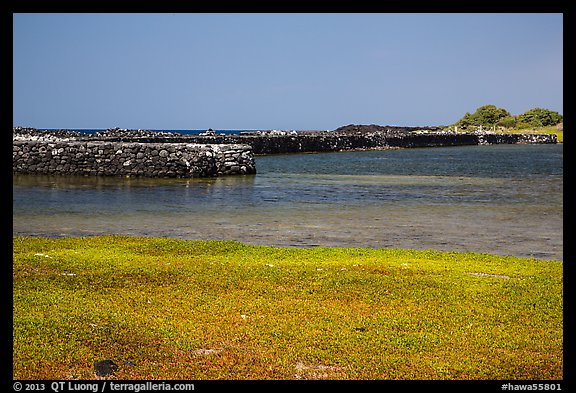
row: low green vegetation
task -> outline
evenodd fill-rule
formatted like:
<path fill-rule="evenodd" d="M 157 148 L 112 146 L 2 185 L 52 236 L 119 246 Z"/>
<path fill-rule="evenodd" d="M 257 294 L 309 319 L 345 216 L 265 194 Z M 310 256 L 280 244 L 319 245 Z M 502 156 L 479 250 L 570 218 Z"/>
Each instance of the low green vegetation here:
<path fill-rule="evenodd" d="M 94 362 L 110 358 L 119 366 L 115 375 L 107 378 L 136 379 L 561 379 L 563 350 L 562 262 L 479 254 L 389 249 L 316 248 L 306 249 L 264 247 L 224 241 L 193 241 L 159 238 L 120 237 L 61 238 L 14 237 L 13 242 L 13 370 L 15 379 L 95 379 Z"/>

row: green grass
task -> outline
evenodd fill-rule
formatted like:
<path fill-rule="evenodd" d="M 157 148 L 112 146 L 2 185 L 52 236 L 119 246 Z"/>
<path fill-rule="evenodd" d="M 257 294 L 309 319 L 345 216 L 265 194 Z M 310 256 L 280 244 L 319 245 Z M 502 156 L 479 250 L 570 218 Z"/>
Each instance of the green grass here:
<path fill-rule="evenodd" d="M 120 366 L 114 378 L 126 379 L 561 379 L 563 350 L 562 263 L 482 254 L 388 249 L 381 250 L 338 248 L 295 249 L 252 246 L 222 241 L 189 241 L 159 238 L 117 237 L 65 238 L 59 239 L 17 237 L 13 239 L 13 362 L 14 379 L 95 379 L 93 363 L 110 358 Z"/>

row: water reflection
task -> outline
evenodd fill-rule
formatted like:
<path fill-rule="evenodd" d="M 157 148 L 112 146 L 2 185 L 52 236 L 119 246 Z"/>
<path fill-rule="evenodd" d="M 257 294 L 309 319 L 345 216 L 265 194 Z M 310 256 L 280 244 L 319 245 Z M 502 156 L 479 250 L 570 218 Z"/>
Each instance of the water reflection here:
<path fill-rule="evenodd" d="M 173 237 L 187 239 L 228 239 L 253 244 L 300 246 L 394 247 L 487 252 L 504 255 L 533 256 L 546 259 L 562 259 L 562 213 L 563 209 L 562 146 L 532 146 L 520 146 L 432 149 L 413 149 L 398 151 L 257 157 L 258 175 L 203 179 L 165 179 L 18 175 L 13 177 L 13 229 L 15 234 L 59 236 L 118 234 Z"/>

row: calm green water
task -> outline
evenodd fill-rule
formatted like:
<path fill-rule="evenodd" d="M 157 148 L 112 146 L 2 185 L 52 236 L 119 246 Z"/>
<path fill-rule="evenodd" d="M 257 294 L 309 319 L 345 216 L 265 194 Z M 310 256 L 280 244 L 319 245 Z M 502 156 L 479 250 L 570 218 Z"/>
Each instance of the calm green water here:
<path fill-rule="evenodd" d="M 117 234 L 172 237 L 186 239 L 227 239 L 253 244 L 306 247 L 312 246 L 383 247 L 469 251 L 562 260 L 563 238 L 563 145 L 496 145 L 358 152 L 267 156 L 257 157 L 258 174 L 253 176 L 206 179 L 141 179 L 18 175 L 13 177 L 13 231 L 15 235 L 74 236 Z"/>

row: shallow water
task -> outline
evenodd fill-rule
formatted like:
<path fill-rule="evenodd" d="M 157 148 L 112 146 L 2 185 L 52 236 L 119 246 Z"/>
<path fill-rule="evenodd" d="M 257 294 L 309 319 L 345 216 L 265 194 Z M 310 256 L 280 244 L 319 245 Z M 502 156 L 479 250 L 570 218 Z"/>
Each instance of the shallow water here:
<path fill-rule="evenodd" d="M 256 157 L 258 175 L 209 179 L 156 179 L 14 175 L 13 180 L 13 230 L 15 235 L 78 236 L 117 234 L 172 237 L 186 239 L 229 239 L 251 244 L 306 247 L 310 246 L 383 247 L 469 251 L 562 260 L 563 236 L 563 145 L 496 145 L 356 152 L 264 156 Z"/>

